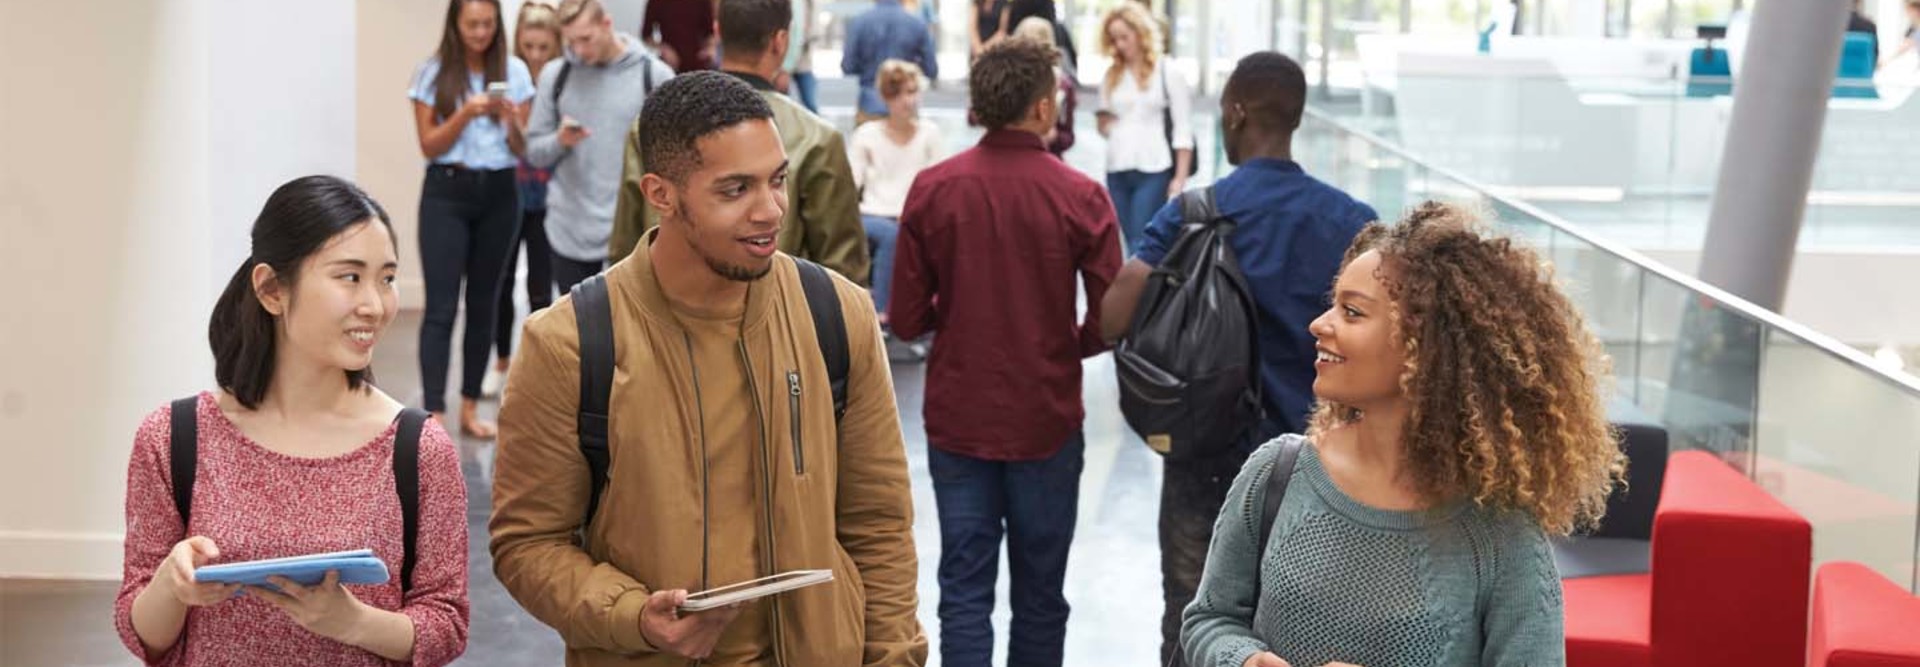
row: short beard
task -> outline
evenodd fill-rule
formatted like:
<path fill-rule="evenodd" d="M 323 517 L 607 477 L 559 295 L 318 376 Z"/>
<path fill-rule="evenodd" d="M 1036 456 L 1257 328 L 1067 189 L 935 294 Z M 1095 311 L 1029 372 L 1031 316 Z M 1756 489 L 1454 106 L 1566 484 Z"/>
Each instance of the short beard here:
<path fill-rule="evenodd" d="M 691 219 L 683 218 L 677 222 L 686 226 L 687 230 L 686 242 L 689 248 L 715 273 L 730 281 L 739 282 L 753 282 L 765 276 L 773 268 L 770 261 L 766 267 L 757 270 L 725 263 L 721 260 L 708 254 L 698 243 L 696 226 Z"/>
<path fill-rule="evenodd" d="M 768 274 L 772 267 L 771 263 L 764 267 L 756 270 L 726 264 L 717 259 L 708 256 L 695 246 L 695 252 L 700 255 L 711 270 L 730 281 L 741 282 L 754 282 Z"/>

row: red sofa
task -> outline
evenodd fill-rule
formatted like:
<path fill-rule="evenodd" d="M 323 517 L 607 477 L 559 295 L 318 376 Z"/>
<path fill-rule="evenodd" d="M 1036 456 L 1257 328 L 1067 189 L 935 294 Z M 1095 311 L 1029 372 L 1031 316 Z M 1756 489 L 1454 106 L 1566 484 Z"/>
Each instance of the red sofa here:
<path fill-rule="evenodd" d="M 1654 520 L 1649 574 L 1584 577 L 1564 581 L 1568 667 L 1802 667 L 1806 657 L 1808 590 L 1811 562 L 1811 528 L 1807 521 L 1716 457 L 1706 452 L 1692 451 L 1671 454 Z"/>
<path fill-rule="evenodd" d="M 1808 660 L 1809 667 L 1920 667 L 1920 598 L 1862 564 L 1851 562 L 1833 562 L 1821 567 L 1816 577 L 1813 596 L 1811 645 Z"/>

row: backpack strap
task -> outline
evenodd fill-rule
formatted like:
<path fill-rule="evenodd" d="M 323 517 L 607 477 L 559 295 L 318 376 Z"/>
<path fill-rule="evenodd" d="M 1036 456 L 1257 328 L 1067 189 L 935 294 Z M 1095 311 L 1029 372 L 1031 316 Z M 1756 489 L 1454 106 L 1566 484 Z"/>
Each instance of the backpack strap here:
<path fill-rule="evenodd" d="M 571 73 L 570 62 L 563 56 L 559 65 L 559 69 L 552 90 L 553 106 L 557 123 L 562 116 L 560 110 L 561 95 L 565 88 Z"/>
<path fill-rule="evenodd" d="M 582 527 L 593 521 L 609 473 L 610 453 L 608 438 L 608 416 L 612 381 L 615 370 L 615 355 L 611 306 L 604 274 L 597 274 L 577 284 L 572 291 L 580 349 L 579 358 L 580 391 L 577 424 L 579 447 L 589 469 L 591 490 Z"/>
<path fill-rule="evenodd" d="M 651 57 L 643 54 L 642 59 L 641 67 L 643 71 L 643 92 L 650 96 L 655 87 L 655 82 L 652 69 L 653 63 Z"/>
<path fill-rule="evenodd" d="M 1256 558 L 1256 570 L 1261 559 L 1265 557 L 1271 532 L 1303 445 L 1303 439 L 1291 438 L 1280 441 L 1280 448 L 1270 472 L 1260 516 L 1260 528 Z M 1260 578 L 1257 573 L 1254 578 L 1257 598 Z"/>
<path fill-rule="evenodd" d="M 830 377 L 836 424 L 844 414 L 847 406 L 848 380 L 850 364 L 847 333 L 838 295 L 831 276 L 825 268 L 813 262 L 795 257 L 795 261 L 821 349 Z"/>
<path fill-rule="evenodd" d="M 193 490 L 195 483 L 197 463 L 197 411 L 199 399 L 197 395 L 176 400 L 171 403 L 170 432 L 170 466 L 172 478 L 172 492 L 175 506 L 184 530 L 190 526 Z"/>
<path fill-rule="evenodd" d="M 1180 197 L 1183 224 L 1199 224 L 1219 226 L 1223 235 L 1231 233 L 1234 228 L 1233 221 L 1220 215 L 1215 199 L 1214 187 L 1210 185 L 1206 187 L 1182 193 Z"/>
<path fill-rule="evenodd" d="M 419 444 L 422 431 L 429 414 L 422 409 L 408 407 L 399 413 L 392 463 L 396 490 L 402 510 L 403 528 L 403 550 L 400 582 L 403 594 L 412 589 L 417 550 L 419 526 Z"/>
<path fill-rule="evenodd" d="M 611 387 L 615 369 L 615 352 L 611 306 L 604 273 L 580 282 L 572 292 L 580 349 L 580 406 L 577 418 L 580 451 L 588 464 L 590 479 L 590 495 L 583 526 L 590 524 L 595 515 L 608 478 L 610 463 L 608 421 Z M 795 258 L 830 379 L 837 421 L 845 413 L 850 362 L 844 318 L 831 276 L 824 268 L 812 262 Z"/>

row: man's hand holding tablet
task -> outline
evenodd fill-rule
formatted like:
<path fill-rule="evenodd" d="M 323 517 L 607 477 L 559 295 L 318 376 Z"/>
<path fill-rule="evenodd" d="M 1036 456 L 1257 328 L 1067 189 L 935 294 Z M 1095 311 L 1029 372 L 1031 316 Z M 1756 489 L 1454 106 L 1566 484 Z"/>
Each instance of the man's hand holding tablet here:
<path fill-rule="evenodd" d="M 704 659 L 709 656 L 726 628 L 739 614 L 743 603 L 758 598 L 832 580 L 831 570 L 798 570 L 695 593 L 682 590 L 656 591 L 650 596 L 641 612 L 640 628 L 645 641 L 658 650 L 696 660 Z"/>

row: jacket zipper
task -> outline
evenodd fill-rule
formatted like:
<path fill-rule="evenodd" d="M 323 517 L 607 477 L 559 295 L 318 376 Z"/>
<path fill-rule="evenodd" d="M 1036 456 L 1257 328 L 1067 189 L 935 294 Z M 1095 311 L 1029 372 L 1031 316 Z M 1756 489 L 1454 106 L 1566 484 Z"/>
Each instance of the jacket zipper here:
<path fill-rule="evenodd" d="M 774 520 L 772 498 L 773 491 L 771 470 L 772 464 L 768 439 L 768 425 L 764 408 L 753 370 L 753 364 L 743 336 L 736 345 L 749 383 L 753 407 L 759 426 L 759 438 L 763 487 L 762 501 L 765 520 L 764 556 L 768 574 L 779 572 L 776 556 L 777 552 L 773 528 Z M 769 598 L 773 627 L 773 645 L 776 665 L 786 665 L 782 618 L 778 597 Z"/>
<path fill-rule="evenodd" d="M 805 464 L 802 435 L 801 392 L 801 385 L 800 376 L 797 371 L 790 370 L 787 374 L 789 389 L 789 398 L 792 446 L 793 450 L 795 472 L 796 476 L 805 474 Z"/>
<path fill-rule="evenodd" d="M 709 580 L 710 540 L 708 521 L 710 509 L 709 457 L 708 446 L 704 424 L 704 406 L 701 396 L 699 374 L 696 356 L 690 334 L 682 330 L 683 340 L 687 354 L 693 382 L 697 416 L 699 420 L 699 435 L 701 454 L 700 474 L 701 478 L 702 540 L 701 585 L 703 589 L 712 588 Z"/>

